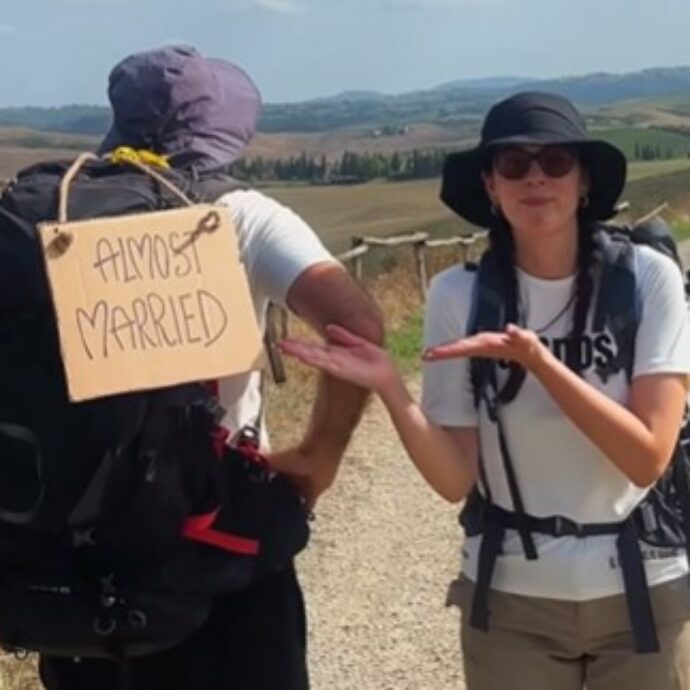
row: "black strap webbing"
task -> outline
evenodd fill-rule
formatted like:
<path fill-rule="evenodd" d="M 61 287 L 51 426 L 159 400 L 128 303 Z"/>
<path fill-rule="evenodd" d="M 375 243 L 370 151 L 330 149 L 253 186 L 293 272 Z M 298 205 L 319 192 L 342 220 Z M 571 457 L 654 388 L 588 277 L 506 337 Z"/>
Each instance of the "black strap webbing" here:
<path fill-rule="evenodd" d="M 496 561 L 501 550 L 505 531 L 498 521 L 490 520 L 482 537 L 479 553 L 477 577 L 472 604 L 470 619 L 471 626 L 484 631 L 488 631 L 490 614 L 488 606 L 489 591 L 495 568 Z"/>
<path fill-rule="evenodd" d="M 517 528 L 527 560 L 536 560 L 538 556 L 537 550 L 530 530 L 527 523 L 526 517 L 527 517 L 514 468 L 510 455 L 502 424 L 500 420 L 500 415 L 497 415 L 496 422 L 501 453 L 504 469 L 507 479 L 516 517 L 517 524 Z"/>
<path fill-rule="evenodd" d="M 637 653 L 654 653 L 660 651 L 660 649 L 643 560 L 639 542 L 633 520 L 629 519 L 623 523 L 622 528 L 617 540 L 617 545 L 625 587 L 627 605 L 635 647 Z"/>
<path fill-rule="evenodd" d="M 682 439 L 678 444 L 672 461 L 673 471 L 673 483 L 678 496 L 678 501 L 681 507 L 682 524 L 685 541 L 685 547 L 688 563 L 690 565 L 690 476 L 687 458 L 687 455 L 690 451 L 690 446 L 687 439 Z"/>

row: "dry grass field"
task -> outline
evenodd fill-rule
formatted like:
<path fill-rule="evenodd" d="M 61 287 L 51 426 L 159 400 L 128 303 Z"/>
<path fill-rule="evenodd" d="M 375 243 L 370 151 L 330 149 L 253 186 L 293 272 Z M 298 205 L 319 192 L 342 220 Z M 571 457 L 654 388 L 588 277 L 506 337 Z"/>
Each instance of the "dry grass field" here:
<path fill-rule="evenodd" d="M 457 232 L 468 226 L 459 221 L 454 222 L 454 217 L 438 200 L 439 182 L 434 179 L 393 183 L 380 181 L 357 185 L 322 187 L 297 186 L 293 187 L 270 187 L 265 191 L 301 214 L 316 230 L 327 245 L 336 252 L 349 248 L 351 237 L 367 235 L 385 236 L 410 232 L 445 221 L 455 224 Z"/>
<path fill-rule="evenodd" d="M 0 180 L 7 179 L 11 177 L 16 171 L 33 164 L 41 160 L 50 160 L 60 158 L 69 158 L 75 156 L 75 150 L 71 149 L 39 148 L 31 148 L 11 146 L 2 146 L 0 149 Z"/>
<path fill-rule="evenodd" d="M 317 231 L 328 246 L 337 253 L 347 249 L 353 236 L 402 234 L 419 230 L 436 230 L 445 235 L 472 231 L 472 227 L 455 217 L 439 200 L 439 179 L 390 183 L 382 181 L 350 186 L 316 187 L 302 186 L 267 187 L 265 191 L 300 213 Z M 663 202 L 663 188 L 672 189 L 674 194 L 683 190 L 674 179 L 674 173 L 690 172 L 690 158 L 664 161 L 632 163 L 629 169 L 629 184 L 623 198 L 635 199 L 637 185 L 642 181 L 650 182 L 664 175 L 664 181 L 659 192 L 654 185 L 646 184 L 643 189 L 654 188 L 656 193 L 640 199 L 637 204 L 643 213 L 645 208 L 652 209 L 659 197 Z M 690 187 L 686 187 L 686 194 L 690 194 Z"/>
<path fill-rule="evenodd" d="M 387 154 L 425 148 L 460 148 L 472 142 L 471 137 L 476 135 L 476 125 L 455 124 L 451 125 L 429 124 L 415 124 L 409 126 L 404 133 L 382 136 L 370 128 L 344 128 L 333 132 L 257 134 L 246 152 L 248 157 L 282 158 L 303 153 L 312 156 L 326 156 L 329 160 L 339 157 L 345 150 L 360 153 L 366 152 Z M 100 138 L 16 129 L 0 129 L 0 179 L 8 177 L 16 170 L 36 160 L 74 155 L 76 148 L 94 149 Z M 49 143 L 49 147 L 40 147 L 41 141 Z M 30 142 L 31 147 L 25 147 L 26 142 Z"/>
<path fill-rule="evenodd" d="M 600 117 L 613 121 L 617 120 L 638 126 L 671 127 L 687 127 L 689 122 L 686 114 L 674 112 L 673 103 L 651 102 L 643 100 L 633 100 L 618 103 L 602 108 L 599 113 Z"/>
<path fill-rule="evenodd" d="M 425 230 L 443 236 L 472 231 L 472 227 L 457 218 L 440 203 L 438 196 L 440 182 L 436 179 L 401 182 L 376 181 L 364 184 L 337 186 L 312 186 L 299 184 L 287 186 L 269 186 L 261 189 L 291 207 L 309 222 L 330 249 L 338 253 L 349 249 L 353 237 L 368 235 L 387 236 Z M 634 213 L 643 213 L 670 196 L 675 203 L 679 197 L 687 197 L 690 189 L 690 158 L 665 161 L 635 163 L 630 165 L 629 182 L 624 198 L 632 200 Z M 0 179 L 37 160 L 73 156 L 74 150 L 0 148 Z"/>
<path fill-rule="evenodd" d="M 274 134 L 258 134 L 248 149 L 247 155 L 277 158 L 292 155 L 298 155 L 303 151 L 308 155 L 326 155 L 329 159 L 340 156 L 344 150 L 360 153 L 388 153 L 428 148 L 461 148 L 470 144 L 477 135 L 479 123 L 457 124 L 418 123 L 409 125 L 403 133 L 388 135 L 377 134 L 373 128 L 362 127 L 352 128 L 344 128 L 333 131 L 299 134 L 288 133 Z"/>
<path fill-rule="evenodd" d="M 265 187 L 265 191 L 294 209 L 310 223 L 334 252 L 342 252 L 350 247 L 352 237 L 366 235 L 383 236 L 411 232 L 422 229 L 441 236 L 472 231 L 471 227 L 454 217 L 438 200 L 439 180 L 431 179 L 392 183 L 383 181 L 347 186 L 311 186 L 301 184 Z M 308 154 L 334 156 L 346 149 L 353 151 L 388 151 L 427 146 L 456 146 L 468 143 L 468 125 L 447 126 L 428 124 L 412 126 L 406 133 L 393 136 L 373 137 L 371 130 L 345 129 L 327 133 L 293 134 L 258 134 L 246 155 L 277 157 L 298 154 L 304 149 Z M 0 180 L 9 177 L 19 169 L 40 160 L 74 156 L 77 148 L 94 148 L 97 142 L 96 138 L 31 132 L 24 130 L 0 129 Z M 624 197 L 635 201 L 635 211 L 651 209 L 660 197 L 663 202 L 664 188 L 672 190 L 674 202 L 685 187 L 685 171 L 690 171 L 690 157 L 670 160 L 632 163 L 629 170 L 629 186 Z M 18 145 L 33 136 L 50 141 L 51 148 L 29 148 Z M 638 195 L 636 188 L 639 183 L 643 191 Z M 657 178 L 660 184 L 650 183 Z"/>

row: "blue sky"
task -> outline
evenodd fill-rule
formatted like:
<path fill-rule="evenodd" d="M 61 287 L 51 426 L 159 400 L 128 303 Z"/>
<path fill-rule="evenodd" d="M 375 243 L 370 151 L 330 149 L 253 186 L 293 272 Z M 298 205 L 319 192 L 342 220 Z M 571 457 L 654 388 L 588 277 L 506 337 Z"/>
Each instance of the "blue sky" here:
<path fill-rule="evenodd" d="M 68 103 L 106 103 L 106 77 L 113 64 L 128 53 L 168 43 L 192 43 L 204 53 L 233 60 L 245 68 L 257 82 L 267 102 L 290 101 L 334 94 L 344 90 L 369 89 L 392 93 L 430 87 L 449 80 L 501 75 L 556 76 L 601 71 L 623 72 L 654 66 L 690 65 L 690 0 L 0 0 L 0 105 L 58 105 Z"/>

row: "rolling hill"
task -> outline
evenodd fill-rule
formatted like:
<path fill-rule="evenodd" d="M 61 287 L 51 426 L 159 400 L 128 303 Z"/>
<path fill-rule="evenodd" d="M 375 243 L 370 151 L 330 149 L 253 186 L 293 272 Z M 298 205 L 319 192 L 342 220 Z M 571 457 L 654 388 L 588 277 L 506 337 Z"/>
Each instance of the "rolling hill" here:
<path fill-rule="evenodd" d="M 643 102 L 665 100 L 668 114 L 690 119 L 690 103 L 682 101 L 690 91 L 690 67 L 648 69 L 624 74 L 600 73 L 546 80 L 498 76 L 485 79 L 451 81 L 429 89 L 394 95 L 363 91 L 342 92 L 334 96 L 297 103 L 267 104 L 264 108 L 259 130 L 266 133 L 283 132 L 302 133 L 352 127 L 380 127 L 386 125 L 408 125 L 421 122 L 450 123 L 476 122 L 492 101 L 519 90 L 530 89 L 551 91 L 565 95 L 583 106 L 598 107 L 633 101 Z M 18 107 L 0 109 L 0 127 L 29 127 L 33 129 L 96 135 L 102 134 L 108 126 L 110 116 L 108 107 L 88 105 L 71 105 L 53 108 Z"/>

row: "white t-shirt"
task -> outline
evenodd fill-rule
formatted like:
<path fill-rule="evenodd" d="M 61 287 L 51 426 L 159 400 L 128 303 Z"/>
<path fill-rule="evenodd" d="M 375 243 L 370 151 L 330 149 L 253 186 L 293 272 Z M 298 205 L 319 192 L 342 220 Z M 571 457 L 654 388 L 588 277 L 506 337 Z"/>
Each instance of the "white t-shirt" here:
<path fill-rule="evenodd" d="M 647 491 L 635 486 L 563 413 L 535 377 L 529 374 L 515 400 L 501 409 L 503 425 L 527 513 L 540 517 L 561 515 L 582 523 L 621 521 L 629 515 Z M 613 535 L 583 538 L 534 535 L 540 558 L 527 562 L 517 533 L 509 529 L 492 581 L 493 588 L 517 594 L 581 601 L 623 592 L 624 586 Z M 636 272 L 643 309 L 636 339 L 633 377 L 652 373 L 690 373 L 690 322 L 683 297 L 682 276 L 672 261 L 646 246 L 636 248 Z M 496 426 L 474 407 L 467 359 L 429 363 L 424 366 L 423 409 L 434 422 L 447 427 L 479 427 L 480 446 L 494 502 L 511 511 L 513 507 L 499 450 Z M 556 280 L 539 279 L 517 270 L 523 324 L 538 333 L 562 362 L 565 357 L 564 339 L 571 329 L 573 305 L 550 323 L 571 299 L 575 285 L 574 276 Z M 425 327 L 426 347 L 460 338 L 465 334 L 475 273 L 457 265 L 438 275 L 430 286 Z M 629 386 L 623 371 L 609 378 L 605 385 L 593 369 L 617 350 L 610 333 L 592 333 L 590 324 L 583 337 L 584 379 L 613 399 L 625 405 Z M 684 575 L 688 569 L 684 551 L 654 549 L 642 543 L 649 583 L 658 584 Z M 480 537 L 468 538 L 463 549 L 463 572 L 475 580 Z M 505 380 L 506 370 L 499 370 L 499 383 Z"/>
<path fill-rule="evenodd" d="M 240 257 L 246 270 L 256 315 L 260 330 L 264 331 L 267 308 L 270 301 L 283 306 L 290 286 L 303 271 L 314 264 L 325 261 L 335 261 L 312 230 L 300 217 L 285 206 L 255 190 L 236 190 L 222 196 L 219 201 L 229 208 L 236 228 Z M 260 371 L 220 379 L 219 384 L 220 403 L 227 411 L 222 422 L 232 433 L 248 423 L 256 423 L 261 408 Z M 262 424 L 265 439 L 265 428 Z"/>

